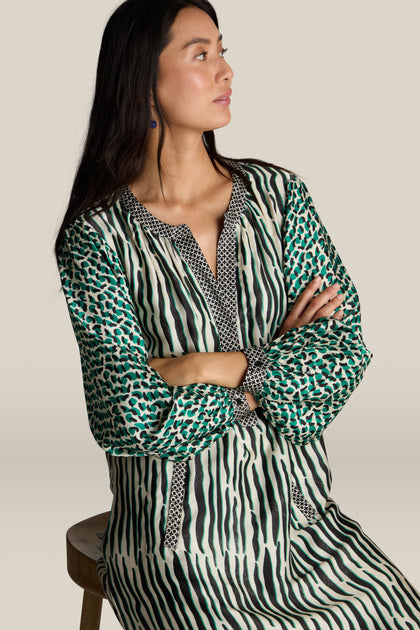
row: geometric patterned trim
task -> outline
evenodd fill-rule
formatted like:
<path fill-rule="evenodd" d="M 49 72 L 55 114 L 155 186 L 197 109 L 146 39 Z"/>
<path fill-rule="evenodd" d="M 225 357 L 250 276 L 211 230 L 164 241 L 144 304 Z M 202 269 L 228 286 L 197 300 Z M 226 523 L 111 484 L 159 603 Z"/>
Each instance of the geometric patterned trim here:
<path fill-rule="evenodd" d="M 250 390 L 245 390 L 242 383 L 239 387 L 229 390 L 229 397 L 235 409 L 235 417 L 240 423 L 243 427 L 254 426 L 257 424 L 257 415 L 253 412 L 250 411 L 248 403 L 245 396 L 244 392 Z"/>
<path fill-rule="evenodd" d="M 183 512 L 183 505 L 185 493 L 185 486 L 187 467 L 187 463 L 183 461 L 178 462 L 174 462 L 171 487 L 169 507 L 165 530 L 163 545 L 173 550 L 176 548 L 180 532 L 181 521 Z"/>
<path fill-rule="evenodd" d="M 294 483 L 291 484 L 292 500 L 293 502 L 299 510 L 306 518 L 310 522 L 316 522 L 319 518 L 319 514 L 315 508 L 308 502 L 300 491 Z"/>
<path fill-rule="evenodd" d="M 270 364 L 263 349 L 258 347 L 252 347 L 248 348 L 242 349 L 243 354 L 248 358 L 248 369 L 244 380 L 241 387 L 252 394 L 257 394 L 263 387 L 266 377 L 267 370 Z"/>

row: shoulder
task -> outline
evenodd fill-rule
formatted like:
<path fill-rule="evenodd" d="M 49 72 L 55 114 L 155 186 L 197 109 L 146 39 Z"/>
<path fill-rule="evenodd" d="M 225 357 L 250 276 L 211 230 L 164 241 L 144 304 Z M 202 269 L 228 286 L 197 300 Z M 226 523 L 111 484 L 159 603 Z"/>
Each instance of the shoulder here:
<path fill-rule="evenodd" d="M 120 236 L 128 232 L 127 228 L 123 227 L 124 223 L 121 208 L 117 204 L 107 207 L 97 207 L 86 210 L 74 220 L 70 224 L 65 230 L 57 251 L 57 261 L 63 285 L 73 281 L 75 277 L 82 278 L 94 277 L 98 274 L 108 274 L 111 282 L 124 282 L 123 265 L 122 256 L 127 247 L 121 242 L 123 237 L 130 243 L 128 236 Z"/>
<path fill-rule="evenodd" d="M 252 182 L 256 182 L 265 187 L 277 187 L 286 189 L 290 181 L 295 181 L 300 177 L 292 171 L 284 167 L 262 160 L 254 158 L 249 158 L 245 159 L 231 160 L 234 167 L 243 172 Z"/>
<path fill-rule="evenodd" d="M 287 198 L 291 189 L 304 185 L 302 180 L 299 175 L 287 168 L 262 160 L 254 158 L 231 160 L 231 165 L 245 176 L 253 190 L 261 193 L 279 195 L 284 199 Z"/>
<path fill-rule="evenodd" d="M 300 175 L 286 168 L 271 163 L 256 159 L 249 159 L 247 160 L 235 160 L 234 164 L 248 179 L 252 188 L 281 198 L 285 205 L 292 206 L 298 205 L 313 206 L 313 202 L 310 193 L 306 184 Z"/>
<path fill-rule="evenodd" d="M 276 214 L 278 213 L 283 216 L 293 188 L 301 186 L 302 181 L 298 175 L 289 169 L 258 159 L 231 160 L 231 167 L 240 173 L 246 180 L 248 190 L 251 192 L 252 196 L 259 206 L 264 206 L 272 211 Z"/>
<path fill-rule="evenodd" d="M 90 284 L 91 278 L 97 288 L 101 286 L 98 278 L 106 279 L 109 284 L 120 284 L 125 282 L 125 278 L 122 258 L 125 246 L 121 243 L 116 221 L 118 214 L 111 208 L 104 208 L 97 207 L 88 210 L 74 220 L 65 231 L 63 237 L 58 254 L 58 265 L 63 285 L 66 286 L 74 281 Z"/>
<path fill-rule="evenodd" d="M 129 214 L 122 204 L 118 201 L 109 205 L 97 206 L 84 211 L 79 217 L 72 222 L 66 230 L 64 235 L 64 239 L 67 243 L 71 243 L 72 248 L 94 247 L 98 249 L 116 249 L 118 243 L 122 240 L 131 240 L 132 228 Z"/>

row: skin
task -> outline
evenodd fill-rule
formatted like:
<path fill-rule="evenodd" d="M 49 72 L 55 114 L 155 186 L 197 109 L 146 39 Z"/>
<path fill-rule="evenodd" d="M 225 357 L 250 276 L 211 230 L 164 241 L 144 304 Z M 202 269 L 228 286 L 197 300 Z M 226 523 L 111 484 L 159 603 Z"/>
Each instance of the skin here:
<path fill-rule="evenodd" d="M 165 122 L 165 141 L 161 159 L 162 169 L 163 195 L 157 167 L 157 153 L 158 133 L 150 129 L 147 147 L 146 167 L 139 178 L 131 184 L 132 191 L 154 216 L 167 223 L 174 225 L 185 223 L 189 226 L 213 273 L 217 277 L 217 246 L 232 191 L 232 181 L 228 172 L 222 168 L 227 178 L 216 172 L 211 163 L 202 141 L 202 132 L 226 126 L 231 120 L 229 105 L 214 102 L 220 96 L 230 90 L 233 77 L 232 70 L 225 60 L 220 32 L 207 14 L 193 6 L 179 11 L 171 31 L 173 37 L 160 56 L 157 96 Z M 245 354 L 238 352 L 193 353 L 174 358 L 152 358 L 149 363 L 169 385 L 186 385 L 196 383 L 207 383 L 227 387 L 237 387 L 244 380 L 248 364 Z M 311 323 L 322 317 L 343 318 L 343 310 L 335 312 L 342 302 L 343 296 L 338 294 L 339 285 L 331 285 L 315 296 L 322 282 L 321 278 L 315 278 L 304 290 L 284 321 L 280 334 L 284 334 L 293 328 Z M 250 393 L 245 393 L 251 410 L 258 406 Z"/>

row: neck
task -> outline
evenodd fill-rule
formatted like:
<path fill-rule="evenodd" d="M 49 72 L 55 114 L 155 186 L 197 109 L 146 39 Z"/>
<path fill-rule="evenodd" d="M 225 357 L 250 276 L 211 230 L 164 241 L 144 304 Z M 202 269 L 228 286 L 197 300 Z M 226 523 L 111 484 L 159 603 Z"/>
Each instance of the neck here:
<path fill-rule="evenodd" d="M 140 198 L 150 201 L 158 201 L 165 199 L 166 203 L 185 204 L 191 204 L 222 177 L 216 172 L 204 146 L 201 134 L 193 133 L 189 134 L 166 131 L 161 157 L 161 169 L 162 187 L 160 180 L 157 159 L 159 134 L 157 130 L 151 130 L 149 142 L 146 149 L 145 167 L 139 178 L 131 186 L 133 192 Z M 220 169 L 227 174 L 226 169 Z"/>

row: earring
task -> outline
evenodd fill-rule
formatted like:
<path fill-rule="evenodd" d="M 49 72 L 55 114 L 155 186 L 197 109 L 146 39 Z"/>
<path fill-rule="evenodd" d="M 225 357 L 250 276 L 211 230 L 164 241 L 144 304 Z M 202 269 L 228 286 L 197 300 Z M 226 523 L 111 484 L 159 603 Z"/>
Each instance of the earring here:
<path fill-rule="evenodd" d="M 155 129 L 157 127 L 157 123 L 156 121 L 152 119 L 153 120 L 151 120 L 149 125 L 151 129 Z"/>

